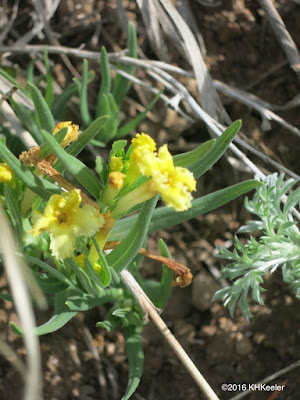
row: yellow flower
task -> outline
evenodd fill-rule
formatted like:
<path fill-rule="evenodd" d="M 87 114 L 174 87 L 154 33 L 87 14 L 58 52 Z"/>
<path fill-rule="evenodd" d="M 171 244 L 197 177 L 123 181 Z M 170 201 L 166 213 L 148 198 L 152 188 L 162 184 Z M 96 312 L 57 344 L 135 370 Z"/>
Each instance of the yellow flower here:
<path fill-rule="evenodd" d="M 61 146 L 64 148 L 68 146 L 71 143 L 77 140 L 79 132 L 78 134 L 79 125 L 72 124 L 72 121 L 64 121 L 66 122 L 61 122 L 57 124 L 53 131 L 53 135 L 55 135 L 59 130 L 64 128 L 66 127 L 68 128 L 67 133 L 64 138 L 62 142 L 61 141 Z"/>
<path fill-rule="evenodd" d="M 123 162 L 121 157 L 113 156 L 112 155 L 109 166 L 109 171 L 111 172 L 118 171 L 122 171 L 123 167 Z"/>
<path fill-rule="evenodd" d="M 95 234 L 104 223 L 104 217 L 94 208 L 90 205 L 85 205 L 80 209 L 81 197 L 79 189 L 75 189 L 69 192 L 51 196 L 47 204 L 43 214 L 39 213 L 35 214 L 32 219 L 33 226 L 30 232 L 32 235 L 37 236 L 41 233 L 47 231 L 49 232 L 51 241 L 50 246 L 53 256 L 59 259 L 70 257 L 74 249 L 76 236 L 84 235 L 89 237 Z"/>
<path fill-rule="evenodd" d="M 118 191 L 123 187 L 125 176 L 126 178 L 126 175 L 122 173 L 117 171 L 114 171 L 109 173 L 109 177 L 108 182 L 110 186 Z"/>
<path fill-rule="evenodd" d="M 138 169 L 141 174 L 150 178 L 152 178 L 144 184 L 146 188 L 152 192 L 160 193 L 162 198 L 169 207 L 173 207 L 177 211 L 183 211 L 190 208 L 192 199 L 191 192 L 196 190 L 196 182 L 193 175 L 188 169 L 174 166 L 173 159 L 168 150 L 167 145 L 162 146 L 158 151 L 158 153 L 154 152 L 155 148 L 153 145 L 149 146 L 149 139 L 146 146 L 141 143 L 141 138 L 139 138 L 140 145 L 135 147 L 132 154 L 132 159 L 136 164 Z M 143 134 L 144 142 L 146 142 L 145 137 Z"/>
<path fill-rule="evenodd" d="M 137 156 L 139 150 L 147 150 L 151 152 L 152 153 L 156 151 L 156 144 L 154 140 L 148 135 L 143 133 L 139 134 L 137 134 L 135 138 L 132 139 L 132 144 L 136 153 Z"/>
<path fill-rule="evenodd" d="M 155 162 L 151 165 L 141 163 L 140 169 L 143 174 L 151 177 L 148 184 L 152 190 L 156 190 L 160 193 L 162 198 L 167 205 L 167 206 L 172 207 L 177 211 L 182 211 L 190 209 L 192 197 L 190 192 L 196 190 L 196 182 L 192 173 L 188 169 L 174 166 L 172 157 L 169 152 L 166 145 L 160 148 Z"/>
<path fill-rule="evenodd" d="M 15 179 L 14 174 L 11 168 L 5 163 L 0 163 L 0 182 L 14 186 L 15 182 Z"/>

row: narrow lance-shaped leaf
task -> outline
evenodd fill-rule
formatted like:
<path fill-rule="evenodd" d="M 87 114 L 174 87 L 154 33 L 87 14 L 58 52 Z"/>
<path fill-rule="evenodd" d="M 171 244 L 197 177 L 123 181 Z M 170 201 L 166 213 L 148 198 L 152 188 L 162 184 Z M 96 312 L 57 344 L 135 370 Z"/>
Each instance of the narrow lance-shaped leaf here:
<path fill-rule="evenodd" d="M 108 116 L 101 116 L 91 123 L 91 125 L 80 134 L 77 140 L 70 145 L 67 149 L 67 153 L 75 157 L 80 153 L 83 149 L 100 131 L 108 119 Z"/>
<path fill-rule="evenodd" d="M 114 84 L 113 95 L 119 108 L 121 105 L 130 87 L 131 83 L 130 81 L 121 75 L 117 74 Z M 128 29 L 128 38 L 127 40 L 128 56 L 136 58 L 137 56 L 137 39 L 135 30 L 132 24 L 129 22 Z M 125 71 L 133 76 L 136 67 L 128 65 L 121 68 Z"/>
<path fill-rule="evenodd" d="M 86 294 L 80 293 L 77 295 L 71 295 L 66 302 L 66 305 L 73 311 L 86 311 L 105 303 L 112 303 L 121 298 L 124 294 L 123 289 L 119 288 L 108 288 L 100 292 L 99 292 L 97 296 Z"/>
<path fill-rule="evenodd" d="M 208 151 L 210 151 L 215 144 L 216 143 L 216 139 L 212 139 L 205 142 L 194 150 L 173 156 L 174 164 L 175 166 L 186 167 L 193 164 L 198 161 L 206 155 Z"/>
<path fill-rule="evenodd" d="M 126 347 L 126 351 L 128 356 L 129 366 L 129 377 L 127 386 L 126 391 L 121 400 L 128 400 L 135 391 L 138 386 L 143 372 L 144 356 L 142 344 L 141 329 L 139 326 L 130 326 L 124 328 L 124 334 Z"/>
<path fill-rule="evenodd" d="M 107 97 L 110 92 L 111 88 L 111 80 L 110 71 L 107 53 L 105 47 L 101 47 L 100 63 L 101 83 L 101 87 L 99 91 L 97 103 L 97 107 L 96 116 L 98 117 L 104 114 L 103 112 L 103 108 L 102 103 L 104 93 Z"/>
<path fill-rule="evenodd" d="M 142 246 L 148 231 L 149 226 L 154 209 L 157 202 L 158 196 L 155 196 L 154 198 L 145 202 L 138 216 L 137 220 L 126 237 L 106 258 L 109 265 L 111 267 L 118 273 L 122 271 L 133 259 L 137 254 Z"/>
<path fill-rule="evenodd" d="M 22 243 L 22 231 L 23 233 L 22 224 L 22 218 L 19 207 L 11 189 L 6 185 L 4 185 L 4 194 L 8 209 L 10 213 L 13 220 L 13 223 L 15 231 L 16 232 L 19 243 Z"/>
<path fill-rule="evenodd" d="M 45 46 L 44 55 L 44 61 L 46 69 L 46 83 L 45 100 L 49 107 L 51 107 L 54 98 L 53 79 L 51 72 L 48 55 L 47 49 Z"/>
<path fill-rule="evenodd" d="M 229 146 L 234 137 L 239 131 L 241 127 L 241 121 L 237 120 L 227 128 L 217 140 L 213 147 L 209 150 L 203 158 L 195 163 L 189 166 L 189 168 L 194 175 L 197 180 L 201 176 L 219 160 Z"/>
<path fill-rule="evenodd" d="M 43 129 L 50 133 L 52 133 L 55 127 L 55 122 L 50 109 L 47 103 L 40 92 L 37 88 L 37 87 L 30 83 L 28 83 L 29 92 L 30 92 L 32 99 L 33 103 L 34 103 L 37 115 L 38 123 L 41 129 Z"/>
<path fill-rule="evenodd" d="M 111 282 L 112 276 L 111 277 L 111 272 L 109 267 L 107 261 L 98 245 L 98 244 L 94 237 L 92 238 L 93 242 L 93 243 L 99 256 L 101 268 L 100 274 L 100 278 L 102 283 L 104 287 L 108 286 Z"/>
<path fill-rule="evenodd" d="M 156 306 L 163 309 L 166 305 L 171 294 L 172 289 L 173 277 L 173 271 L 169 268 L 162 264 L 161 290 L 160 297 L 157 301 Z M 164 257 L 168 257 L 168 258 L 172 259 L 172 256 L 167 246 L 161 238 L 159 242 L 159 247 L 161 255 Z"/>
<path fill-rule="evenodd" d="M 42 335 L 54 332 L 61 328 L 75 316 L 79 312 L 75 311 L 70 311 L 68 307 L 65 304 L 67 296 L 67 291 L 56 293 L 55 298 L 55 307 L 54 314 L 47 322 L 40 326 L 35 329 L 35 333 L 38 335 Z M 16 324 L 12 322 L 10 325 L 10 327 L 15 334 L 22 336 L 23 334 L 23 329 Z"/>
<path fill-rule="evenodd" d="M 83 122 L 85 126 L 89 125 L 91 121 L 91 117 L 89 112 L 88 101 L 88 62 L 85 58 L 83 61 L 83 70 L 82 79 L 80 87 L 79 99 L 80 103 L 80 109 Z"/>
<path fill-rule="evenodd" d="M 165 229 L 196 217 L 211 211 L 223 205 L 258 186 L 262 183 L 255 180 L 249 180 L 244 182 L 243 182 L 207 195 L 193 201 L 192 202 L 192 206 L 189 210 L 181 212 L 175 212 L 172 208 L 166 207 L 157 208 L 153 213 L 152 219 L 149 228 L 149 233 L 162 229 Z M 136 215 L 122 219 L 116 222 L 112 230 L 112 233 L 108 240 L 120 240 L 127 234 L 137 219 Z"/>

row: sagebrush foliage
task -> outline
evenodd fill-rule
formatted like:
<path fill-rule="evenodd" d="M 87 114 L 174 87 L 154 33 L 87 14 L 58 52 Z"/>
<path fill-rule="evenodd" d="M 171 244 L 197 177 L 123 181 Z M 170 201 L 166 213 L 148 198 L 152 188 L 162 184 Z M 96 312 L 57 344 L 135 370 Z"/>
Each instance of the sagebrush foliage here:
<path fill-rule="evenodd" d="M 245 199 L 245 207 L 259 219 L 249 221 L 239 229 L 238 233 L 261 231 L 261 235 L 256 240 L 252 235 L 246 244 L 241 243 L 236 235 L 233 252 L 220 247 L 220 257 L 232 261 L 222 271 L 222 277 L 233 281 L 232 286 L 221 289 L 214 295 L 214 300 L 221 299 L 232 315 L 237 304 L 244 316 L 247 320 L 251 315 L 248 302 L 248 293 L 251 292 L 253 300 L 260 304 L 264 304 L 261 293 L 265 291 L 262 284 L 267 273 L 271 274 L 281 267 L 283 280 L 289 283 L 292 291 L 299 300 L 300 298 L 300 237 L 299 230 L 292 216 L 292 208 L 298 204 L 300 199 L 300 187 L 287 196 L 286 201 L 282 202 L 283 196 L 287 194 L 295 184 L 296 180 L 290 179 L 284 182 L 284 175 L 271 174 L 266 178 L 263 186 L 258 187 L 252 201 Z"/>

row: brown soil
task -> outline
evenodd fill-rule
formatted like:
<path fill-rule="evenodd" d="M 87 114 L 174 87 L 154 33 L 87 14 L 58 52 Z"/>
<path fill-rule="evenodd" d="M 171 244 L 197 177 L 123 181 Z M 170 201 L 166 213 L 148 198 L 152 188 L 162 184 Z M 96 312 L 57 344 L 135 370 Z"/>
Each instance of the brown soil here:
<path fill-rule="evenodd" d="M 299 305 L 278 274 L 266 280 L 265 306 L 251 305 L 253 317 L 248 324 L 237 311 L 233 320 L 220 303 L 212 303 L 208 309 L 200 311 L 197 307 L 197 292 L 196 288 L 174 289 L 170 301 L 162 315 L 169 327 L 221 399 L 230 399 L 238 392 L 222 392 L 221 383 L 255 383 L 296 361 L 300 352 L 300 328 Z M 214 78 L 247 90 L 274 104 L 285 104 L 299 92 L 299 81 L 287 64 L 282 65 L 285 57 L 256 1 L 232 0 L 214 8 L 204 7 L 194 0 L 190 2 L 207 48 L 207 63 Z M 111 333 L 95 328 L 95 324 L 106 316 L 104 307 L 79 316 L 58 332 L 41 337 L 45 400 L 65 400 L 120 399 L 126 388 L 128 367 L 121 330 Z M 239 199 L 213 213 L 200 217 L 175 229 L 153 235 L 149 241 L 149 250 L 157 252 L 158 237 L 163 237 L 177 260 L 189 266 L 196 278 L 200 273 L 207 282 L 207 288 L 214 287 L 208 269 L 212 266 L 220 268 L 221 262 L 213 257 L 212 253 L 216 243 L 232 239 L 235 232 L 247 216 L 243 208 L 243 200 Z M 145 367 L 141 384 L 132 398 L 136 400 L 176 399 L 191 400 L 205 398 L 153 325 L 149 323 L 144 330 Z M 75 47 L 85 42 L 88 49 L 95 49 L 92 38 L 95 31 L 92 14 L 100 11 L 102 23 L 101 40 L 97 46 L 104 44 L 111 51 L 124 47 L 124 36 L 121 31 L 115 1 L 78 1 L 63 1 L 51 22 L 54 31 L 61 33 L 60 44 Z M 243 119 L 243 131 L 252 143 L 295 172 L 299 174 L 299 139 L 274 122 L 270 131 L 262 132 L 260 116 L 244 106 L 224 98 L 227 110 L 233 120 L 239 118 Z M 208 138 L 202 123 L 190 128 L 183 133 L 184 142 L 176 142 L 177 125 L 172 113 L 171 121 L 160 122 L 147 121 L 142 128 L 162 140 L 168 140 L 171 148 L 179 143 L 198 142 Z M 248 176 L 232 169 L 227 160 L 223 159 L 199 182 L 199 194 L 203 194 L 240 181 Z M 283 392 L 252 392 L 245 399 L 295 400 L 300 398 L 299 367 L 274 379 L 269 384 L 285 385 Z M 21 399 L 23 383 L 8 361 L 0 357 L 0 400 Z M 299 5 L 291 1 L 281 0 L 275 2 L 293 39 L 300 49 Z M 17 320 L 11 304 L 2 301 L 0 313 L 1 338 L 14 347 L 20 357 L 24 356 L 23 342 L 9 331 L 7 322 Z M 126 1 L 127 16 L 136 24 L 140 43 L 146 55 L 155 58 L 146 37 L 141 17 L 134 2 Z M 54 69 L 59 83 L 64 86 L 71 78 L 60 59 L 56 58 Z M 29 2 L 22 2 L 19 31 L 28 29 L 28 12 L 31 8 Z M 300 114 L 298 108 L 279 113 L 282 117 L 296 126 L 300 125 Z M 82 6 L 81 12 L 85 15 L 79 29 L 74 24 L 74 14 L 68 15 L 76 2 Z M 142 271 L 148 276 L 155 277 L 159 274 L 159 264 L 146 261 Z M 43 323 L 51 316 L 51 311 L 37 314 L 38 323 Z M 91 342 L 98 351 L 101 361 L 96 361 L 89 347 Z M 103 376 L 107 384 L 107 395 L 99 388 Z M 5 279 L 1 279 L 1 287 L 6 287 Z M 78 59 L 73 63 L 80 68 Z M 19 57 L 15 61 L 23 64 Z M 178 65 L 183 66 L 178 57 Z"/>

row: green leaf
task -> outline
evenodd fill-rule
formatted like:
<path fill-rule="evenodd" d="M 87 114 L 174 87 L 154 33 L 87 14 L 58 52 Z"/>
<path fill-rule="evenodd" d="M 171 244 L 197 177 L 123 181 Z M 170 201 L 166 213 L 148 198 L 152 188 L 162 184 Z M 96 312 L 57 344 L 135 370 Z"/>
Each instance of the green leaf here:
<path fill-rule="evenodd" d="M 152 219 L 149 228 L 149 233 L 151 233 L 161 229 L 165 229 L 211 211 L 223 205 L 258 186 L 262 184 L 258 181 L 254 180 L 248 180 L 224 189 L 209 194 L 198 199 L 192 201 L 192 206 L 189 210 L 181 212 L 175 212 L 172 208 L 166 207 L 161 207 L 155 210 L 153 213 Z M 136 215 L 122 219 L 116 222 L 112 230 L 112 234 L 110 235 L 109 240 L 121 240 L 128 232 L 137 219 Z"/>
<path fill-rule="evenodd" d="M 135 391 L 139 384 L 142 375 L 144 362 L 144 356 L 142 344 L 141 328 L 136 326 L 131 326 L 127 327 L 124 327 L 124 335 L 129 364 L 129 377 L 127 386 L 126 391 L 121 400 L 128 400 Z"/>
<path fill-rule="evenodd" d="M 138 216 L 137 220 L 126 237 L 106 258 L 109 265 L 112 268 L 118 273 L 122 271 L 133 259 L 137 255 L 146 237 L 151 219 L 155 206 L 157 202 L 158 196 L 155 196 L 154 198 L 144 203 L 144 204 Z"/>
<path fill-rule="evenodd" d="M 206 153 L 204 157 L 200 160 L 189 166 L 190 171 L 194 174 L 195 178 L 197 179 L 201 176 L 212 166 L 219 160 L 229 146 L 235 136 L 239 131 L 242 124 L 241 120 L 237 120 L 227 128 L 217 140 L 213 147 Z"/>
<path fill-rule="evenodd" d="M 109 95 L 111 88 L 111 80 L 110 71 L 107 53 L 105 48 L 103 47 L 101 48 L 100 63 L 101 83 L 101 87 L 99 91 L 97 103 L 97 107 L 96 116 L 98 117 L 102 115 L 103 115 L 103 97 L 104 93 L 107 97 Z"/>
<path fill-rule="evenodd" d="M 53 294 L 64 290 L 68 287 L 65 284 L 58 280 L 52 277 L 51 275 L 47 274 L 39 273 L 35 271 L 32 271 L 34 277 L 37 282 L 39 287 L 41 288 L 44 293 L 49 293 Z"/>
<path fill-rule="evenodd" d="M 51 107 L 52 104 L 54 99 L 53 78 L 51 72 L 48 55 L 47 49 L 45 46 L 44 53 L 44 61 L 46 69 L 46 85 L 45 96 L 45 100 L 49 107 Z"/>
<path fill-rule="evenodd" d="M 37 266 L 41 268 L 54 278 L 70 288 L 76 289 L 75 285 L 63 274 L 59 271 L 46 263 L 43 261 L 35 257 L 27 255 L 25 255 L 25 260 L 27 264 Z"/>
<path fill-rule="evenodd" d="M 123 148 L 127 145 L 127 141 L 125 140 L 117 140 L 112 144 L 112 148 L 109 154 L 109 158 L 111 161 L 111 157 L 115 156 L 119 151 L 125 149 Z"/>
<path fill-rule="evenodd" d="M 71 144 L 67 149 L 67 153 L 75 157 L 80 153 L 83 149 L 100 131 L 101 130 L 108 119 L 108 116 L 101 116 L 91 123 L 90 126 L 81 133 L 76 141 Z"/>
<path fill-rule="evenodd" d="M 174 275 L 172 270 L 163 264 L 162 267 L 161 287 L 160 296 L 156 304 L 157 306 L 158 307 L 163 309 L 166 305 L 171 294 L 172 288 L 173 279 Z M 170 259 L 172 259 L 172 256 L 167 246 L 161 238 L 159 242 L 159 247 L 161 255 Z"/>
<path fill-rule="evenodd" d="M 134 130 L 135 130 L 138 125 L 143 121 L 147 114 L 153 107 L 160 97 L 164 89 L 163 87 L 156 95 L 145 110 L 132 120 L 128 123 L 117 130 L 115 137 L 116 138 L 124 137 Z"/>
<path fill-rule="evenodd" d="M 109 115 L 109 118 L 101 134 L 96 135 L 98 140 L 91 143 L 95 145 L 98 145 L 97 141 L 99 141 L 102 148 L 107 142 L 115 137 L 119 123 L 119 110 L 116 104 L 114 97 L 110 94 L 103 94 L 102 105 L 103 110 L 103 114 Z"/>
<path fill-rule="evenodd" d="M 60 145 L 56 140 L 54 136 L 43 130 L 42 131 L 43 136 L 46 142 L 62 164 L 68 172 L 72 175 L 96 198 L 98 198 L 102 187 L 101 186 L 98 180 L 91 170 L 83 163 L 78 159 L 67 153 Z"/>
<path fill-rule="evenodd" d="M 112 278 L 111 272 L 109 267 L 107 261 L 98 245 L 98 244 L 94 237 L 92 237 L 93 243 L 99 256 L 101 268 L 100 274 L 100 278 L 104 287 L 108 286 L 111 282 Z"/>
<path fill-rule="evenodd" d="M 16 235 L 17 235 L 18 243 L 22 243 L 22 236 L 23 232 L 22 225 L 22 217 L 20 212 L 20 208 L 14 195 L 12 190 L 7 186 L 9 185 L 4 185 L 4 194 L 6 202 L 13 224 Z"/>
<path fill-rule="evenodd" d="M 56 141 L 56 142 L 60 144 L 62 142 L 66 135 L 68 131 L 68 129 L 69 128 L 65 127 L 61 129 L 54 135 L 52 135 Z M 46 158 L 52 151 L 49 145 L 45 143 L 43 143 L 40 147 L 40 158 Z M 49 135 L 48 133 L 47 131 L 47 135 Z M 45 130 L 44 132 L 46 132 Z"/>
<path fill-rule="evenodd" d="M 84 269 L 79 266 L 74 259 L 74 258 L 71 257 L 65 260 L 65 265 L 69 268 L 74 271 L 75 274 L 82 287 L 88 294 L 95 295 L 99 292 L 99 287 L 97 287 L 91 279 L 89 275 L 84 271 Z"/>
<path fill-rule="evenodd" d="M 216 139 L 212 139 L 205 142 L 194 150 L 180 154 L 173 156 L 174 164 L 175 166 L 186 167 L 193 164 L 203 158 L 211 148 L 215 145 L 216 141 Z"/>
<path fill-rule="evenodd" d="M 70 296 L 66 302 L 66 304 L 70 310 L 75 311 L 86 311 L 105 303 L 111 303 L 121 298 L 124 294 L 123 290 L 119 288 L 108 288 L 99 293 L 97 296 L 86 294 L 82 294 L 78 295 Z"/>
<path fill-rule="evenodd" d="M 291 208 L 297 205 L 300 201 L 300 188 L 297 188 L 293 193 L 289 194 L 289 195 L 285 204 L 284 205 L 284 216 L 286 219 L 288 212 L 290 212 Z"/>
<path fill-rule="evenodd" d="M 117 73 L 114 83 L 113 94 L 119 109 L 131 85 L 131 83 L 128 79 L 124 77 Z M 137 38 L 135 30 L 132 24 L 129 22 L 128 29 L 128 35 L 127 44 L 128 52 L 127 56 L 137 58 Z M 135 67 L 130 65 L 119 68 L 132 75 L 134 75 Z"/>
<path fill-rule="evenodd" d="M 101 181 L 104 187 L 107 183 L 108 179 L 108 170 L 107 165 L 104 159 L 100 156 L 96 156 L 95 164 L 95 171 L 97 172 L 101 179 Z"/>
<path fill-rule="evenodd" d="M 88 101 L 88 62 L 85 58 L 83 61 L 83 69 L 82 80 L 81 82 L 79 95 L 80 107 L 81 114 L 84 125 L 87 126 L 91 123 L 91 117 L 89 112 Z"/>
<path fill-rule="evenodd" d="M 50 182 L 49 182 L 35 175 L 24 165 L 10 152 L 4 144 L 0 140 L 0 156 L 10 167 L 14 172 L 17 177 L 23 181 L 26 186 L 39 196 L 45 200 L 49 200 L 50 196 L 54 194 L 60 194 L 62 190 Z"/>
<path fill-rule="evenodd" d="M 55 298 L 55 309 L 54 314 L 47 322 L 40 326 L 35 329 L 35 333 L 38 335 L 42 335 L 54 332 L 61 328 L 68 322 L 76 315 L 77 315 L 77 311 L 70 311 L 66 305 L 65 306 L 65 301 L 67 297 L 67 291 L 56 293 Z M 23 334 L 23 329 L 13 322 L 11 322 L 10 327 L 15 334 L 22 336 Z"/>
<path fill-rule="evenodd" d="M 41 130 L 42 129 L 43 129 L 52 134 L 53 131 L 55 127 L 55 122 L 50 109 L 47 103 L 40 92 L 37 87 L 30 83 L 28 83 L 28 88 L 32 98 L 33 103 L 34 103 L 37 115 L 37 120 Z"/>

